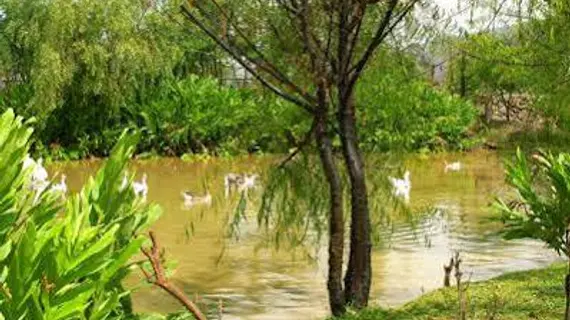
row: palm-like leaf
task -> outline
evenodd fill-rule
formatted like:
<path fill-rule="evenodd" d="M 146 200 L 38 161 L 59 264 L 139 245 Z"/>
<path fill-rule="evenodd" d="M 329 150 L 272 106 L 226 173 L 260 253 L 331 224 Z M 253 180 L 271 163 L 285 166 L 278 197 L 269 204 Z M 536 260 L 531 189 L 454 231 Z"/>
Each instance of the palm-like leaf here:
<path fill-rule="evenodd" d="M 95 177 L 90 179 L 80 192 L 70 197 L 63 203 L 49 192 L 45 192 L 35 205 L 31 200 L 32 196 L 26 185 L 31 173 L 21 169 L 27 151 L 31 129 L 9 109 L 0 118 L 0 269 L 0 313 L 6 319 L 94 319 L 126 316 L 130 311 L 121 304 L 121 298 L 129 294 L 121 287 L 121 281 L 128 273 L 127 262 L 139 249 L 143 241 L 140 233 L 159 216 L 160 210 L 156 205 L 147 205 L 137 200 L 129 188 L 119 191 L 124 170 L 135 149 L 140 135 L 124 132 L 108 160 Z"/>

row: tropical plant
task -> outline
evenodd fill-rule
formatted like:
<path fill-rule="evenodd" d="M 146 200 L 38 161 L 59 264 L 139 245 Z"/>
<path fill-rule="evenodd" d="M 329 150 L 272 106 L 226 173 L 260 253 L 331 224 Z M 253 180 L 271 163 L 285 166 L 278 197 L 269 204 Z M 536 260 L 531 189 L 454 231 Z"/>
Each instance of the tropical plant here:
<path fill-rule="evenodd" d="M 286 105 L 272 97 L 267 97 L 254 89 L 237 89 L 221 85 L 218 81 L 212 78 L 203 78 L 193 75 L 184 80 L 172 82 L 147 103 L 126 108 L 129 121 L 138 127 L 144 128 L 144 134 L 139 147 L 143 150 L 153 150 L 159 154 L 179 155 L 189 152 L 213 152 L 226 151 L 237 154 L 257 145 L 260 149 L 282 152 L 286 151 L 285 130 L 297 131 L 296 127 L 304 128 L 302 121 L 295 121 L 295 115 Z M 237 139 L 237 144 L 233 148 L 228 144 Z M 258 108 L 264 104 L 269 108 Z"/>
<path fill-rule="evenodd" d="M 63 201 L 47 189 L 41 195 L 39 202 L 33 202 L 34 192 L 29 189 L 30 169 L 23 169 L 22 164 L 27 153 L 32 129 L 19 117 L 15 117 L 13 110 L 7 110 L 0 119 L 0 264 L 0 314 L 6 319 L 118 319 L 132 314 L 129 291 L 122 287 L 121 282 L 129 272 L 129 262 L 139 250 L 145 238 L 140 234 L 160 215 L 160 209 L 155 205 L 147 205 L 136 198 L 129 188 L 121 188 L 124 169 L 136 146 L 138 134 L 123 133 L 109 158 L 94 178 L 90 178 L 82 190 Z"/>
<path fill-rule="evenodd" d="M 569 268 L 565 279 L 566 303 L 565 320 L 570 319 L 570 213 L 567 209 L 570 205 L 570 154 L 562 153 L 555 155 L 551 153 L 541 152 L 533 156 L 533 162 L 535 168 L 528 162 L 523 154 L 518 150 L 515 161 L 506 165 L 507 181 L 517 192 L 519 199 L 509 202 L 498 200 L 497 206 L 501 213 L 500 220 L 505 224 L 504 235 L 505 239 L 534 238 L 544 242 L 550 248 L 554 250 L 560 255 L 565 256 L 569 264 Z"/>

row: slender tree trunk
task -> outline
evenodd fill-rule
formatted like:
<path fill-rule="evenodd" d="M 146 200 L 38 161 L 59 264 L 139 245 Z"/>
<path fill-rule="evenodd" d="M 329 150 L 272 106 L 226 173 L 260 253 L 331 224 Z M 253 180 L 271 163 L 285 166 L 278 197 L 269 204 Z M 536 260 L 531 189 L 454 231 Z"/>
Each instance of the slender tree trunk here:
<path fill-rule="evenodd" d="M 566 246 L 566 254 L 568 261 L 568 267 L 567 274 L 565 278 L 565 314 L 564 319 L 566 320 L 570 320 L 570 254 L 569 256 L 570 250 L 570 224 L 567 228 L 565 236 Z"/>
<path fill-rule="evenodd" d="M 371 283 L 371 250 L 370 221 L 367 190 L 365 176 L 364 164 L 359 146 L 356 125 L 355 107 L 352 94 L 340 98 L 339 109 L 340 127 L 344 161 L 349 174 L 351 186 L 351 210 L 350 253 L 348 266 L 345 277 L 345 298 L 346 302 L 356 308 L 367 307 Z"/>
<path fill-rule="evenodd" d="M 485 112 L 484 117 L 485 115 L 485 120 L 486 124 L 490 124 L 492 122 L 493 116 L 493 109 L 492 102 L 489 102 L 485 104 Z"/>
<path fill-rule="evenodd" d="M 564 319 L 566 320 L 570 320 L 570 273 L 568 273 L 567 275 L 566 273 L 566 278 L 564 280 L 564 292 L 566 295 L 566 308 L 564 311 Z"/>
<path fill-rule="evenodd" d="M 330 202 L 329 223 L 329 244 L 328 253 L 329 253 L 327 286 L 331 311 L 334 316 L 340 316 L 346 312 L 345 301 L 343 293 L 342 275 L 344 248 L 344 227 L 343 200 L 342 181 L 336 164 L 334 158 L 331 138 L 328 134 L 326 117 L 327 115 L 327 98 L 326 91 L 322 87 L 319 91 L 320 108 L 321 112 L 319 116 L 315 130 L 315 137 L 319 151 L 320 158 L 329 187 Z"/>
<path fill-rule="evenodd" d="M 345 311 L 345 301 L 343 293 L 342 278 L 343 255 L 344 249 L 344 221 L 343 212 L 341 179 L 333 157 L 331 138 L 327 136 L 325 125 L 321 123 L 317 125 L 316 134 L 316 138 L 321 161 L 329 186 L 330 201 L 329 224 L 329 246 L 328 250 L 329 256 L 327 289 L 328 287 L 329 301 L 330 307 L 333 315 L 336 316 L 342 315 Z"/>
<path fill-rule="evenodd" d="M 466 68 L 466 62 L 465 53 L 462 53 L 461 59 L 460 62 L 460 96 L 464 98 L 466 97 L 467 93 L 467 89 Z"/>

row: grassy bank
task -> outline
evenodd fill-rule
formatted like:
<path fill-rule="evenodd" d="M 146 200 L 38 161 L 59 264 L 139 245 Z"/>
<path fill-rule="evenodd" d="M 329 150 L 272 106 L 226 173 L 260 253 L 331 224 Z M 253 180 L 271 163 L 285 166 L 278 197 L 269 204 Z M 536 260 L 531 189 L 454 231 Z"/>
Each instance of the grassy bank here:
<path fill-rule="evenodd" d="M 519 147 L 526 152 L 533 152 L 539 149 L 545 149 L 555 152 L 559 151 L 566 152 L 570 151 L 570 132 L 559 129 L 539 128 L 528 125 L 513 123 L 509 124 L 501 123 L 496 123 L 484 128 L 480 128 L 477 136 L 488 144 L 496 146 L 498 150 L 508 153 L 514 152 Z"/>
<path fill-rule="evenodd" d="M 511 273 L 486 281 L 469 284 L 468 293 L 468 319 L 479 319 L 483 320 L 500 319 L 506 320 L 533 319 L 562 319 L 564 311 L 564 298 L 563 281 L 566 270 L 565 265 L 558 263 L 543 269 Z M 416 319 L 456 319 L 458 307 L 456 288 L 446 288 L 431 292 L 397 309 L 389 309 L 371 308 L 357 314 L 351 314 L 337 320 Z"/>

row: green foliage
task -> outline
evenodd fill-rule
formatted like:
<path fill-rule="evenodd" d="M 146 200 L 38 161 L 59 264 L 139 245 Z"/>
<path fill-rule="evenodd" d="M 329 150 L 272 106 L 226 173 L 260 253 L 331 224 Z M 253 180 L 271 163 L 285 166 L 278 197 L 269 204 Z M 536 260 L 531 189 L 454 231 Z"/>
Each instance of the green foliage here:
<path fill-rule="evenodd" d="M 257 147 L 263 150 L 284 151 L 284 131 L 302 127 L 302 123 L 295 123 L 296 112 L 290 110 L 285 103 L 262 95 L 252 89 L 238 89 L 222 86 L 216 80 L 209 78 L 201 78 L 194 75 L 184 80 L 172 83 L 146 104 L 133 107 L 128 110 L 137 125 L 145 128 L 145 135 L 139 147 L 143 150 L 152 150 L 161 154 L 179 155 L 189 151 L 196 153 L 205 152 L 215 152 L 221 149 L 234 154 L 252 147 Z"/>
<path fill-rule="evenodd" d="M 358 105 L 360 106 L 360 119 L 361 123 L 360 132 L 363 148 L 370 151 L 386 151 L 395 149 L 408 150 L 419 150 L 423 148 L 436 149 L 446 148 L 453 149 L 463 149 L 467 130 L 474 122 L 477 112 L 475 108 L 468 102 L 432 87 L 422 78 L 417 73 L 417 68 L 409 57 L 400 56 L 398 61 L 397 53 L 383 52 L 378 58 L 379 63 L 371 66 L 357 88 Z"/>
<path fill-rule="evenodd" d="M 570 114 L 568 110 L 570 86 L 568 70 L 570 66 L 570 47 L 567 40 L 570 35 L 570 25 L 569 20 L 570 4 L 567 0 L 535 1 L 512 0 L 511 9 L 499 8 L 504 5 L 494 1 L 489 2 L 479 1 L 487 6 L 496 6 L 493 12 L 500 15 L 517 6 L 516 13 L 522 17 L 506 28 L 492 31 L 487 31 L 461 38 L 451 37 L 444 39 L 445 58 L 449 59 L 448 84 L 456 92 L 461 92 L 462 82 L 466 85 L 466 96 L 473 97 L 482 93 L 496 96 L 506 93 L 518 93 L 527 94 L 533 98 L 533 105 L 549 122 L 566 130 L 570 127 Z"/>
<path fill-rule="evenodd" d="M 529 53 L 521 47 L 512 29 L 502 33 L 494 33 L 488 32 L 451 40 L 450 53 L 453 57 L 449 62 L 449 70 L 447 76 L 448 84 L 454 92 L 461 92 L 461 86 L 465 86 L 465 96 L 475 98 L 480 94 L 498 95 L 504 93 L 517 93 L 528 92 L 532 83 L 532 70 L 527 66 Z"/>
<path fill-rule="evenodd" d="M 276 248 L 285 247 L 290 247 L 294 248 L 306 245 L 318 247 L 323 236 L 327 234 L 329 201 L 329 192 L 326 184 L 321 183 L 325 178 L 320 164 L 314 156 L 301 155 L 285 166 L 275 168 L 269 171 L 261 205 L 257 217 L 258 225 L 264 230 L 267 238 Z"/>
<path fill-rule="evenodd" d="M 538 95 L 537 106 L 556 124 L 566 130 L 570 129 L 570 112 L 568 111 L 570 87 L 570 75 L 568 71 L 570 67 L 570 45 L 568 41 L 570 34 L 570 25 L 569 21 L 570 3 L 564 0 L 553 0 L 546 3 L 529 3 L 530 11 L 534 13 L 534 18 L 525 23 L 521 23 L 518 27 L 518 32 L 522 48 L 528 52 L 527 64 L 531 65 L 531 78 L 533 92 Z"/>
<path fill-rule="evenodd" d="M 0 170 L 2 177 L 0 181 L 0 267 L 0 313 L 7 319 L 118 319 L 131 314 L 129 292 L 122 287 L 121 282 L 129 272 L 128 262 L 138 251 L 144 239 L 141 233 L 158 217 L 160 210 L 156 205 L 147 205 L 136 199 L 130 188 L 120 191 L 124 167 L 134 151 L 138 139 L 137 135 L 124 133 L 120 138 L 110 157 L 94 178 L 90 179 L 80 192 L 63 201 L 47 190 L 36 205 L 32 200 L 34 194 L 27 187 L 31 172 L 21 167 L 28 150 L 28 141 L 31 131 L 10 109 L 0 118 Z"/>
<path fill-rule="evenodd" d="M 246 151 L 285 152 L 299 141 L 310 126 L 303 112 L 255 87 L 240 89 L 224 87 L 210 77 L 224 78 L 227 72 L 222 66 L 224 61 L 211 42 L 193 36 L 178 20 L 179 1 L 152 2 L 133 0 L 113 0 L 109 2 L 62 0 L 0 0 L 0 7 L 6 16 L 0 20 L 0 78 L 6 87 L 0 90 L 0 111 L 12 107 L 20 115 L 37 118 L 32 151 L 44 156 L 59 159 L 77 159 L 93 156 L 104 157 L 109 155 L 125 127 L 143 129 L 142 140 L 135 151 L 149 155 L 178 155 L 206 152 L 221 155 L 235 155 Z M 376 58 L 359 85 L 357 97 L 361 115 L 363 147 L 369 151 L 384 151 L 396 148 L 411 150 L 445 147 L 463 148 L 465 127 L 470 123 L 471 115 L 467 104 L 427 85 L 418 73 L 413 58 L 387 48 Z M 303 66 L 292 63 L 304 49 L 294 45 L 295 41 L 283 41 L 265 32 L 258 41 L 271 60 L 279 61 L 279 66 L 302 86 L 307 85 Z M 244 27 L 244 32 L 258 35 L 259 26 L 269 21 L 284 24 L 283 38 L 291 31 L 282 12 L 267 4 L 267 12 L 263 19 L 252 17 Z M 259 3 L 227 2 L 245 16 L 257 12 Z M 372 25 L 382 12 L 371 9 L 366 25 Z M 368 27 L 363 27 L 362 34 L 366 39 L 372 35 Z"/>
<path fill-rule="evenodd" d="M 119 126 L 121 108 L 145 99 L 148 92 L 152 93 L 154 87 L 173 78 L 184 77 L 192 71 L 202 71 L 202 65 L 196 61 L 199 56 L 202 64 L 215 59 L 215 54 L 204 55 L 203 50 L 209 46 L 207 42 L 187 36 L 185 28 L 169 17 L 178 7 L 177 1 L 151 2 L 134 0 L 90 1 L 56 0 L 40 1 L 0 0 L 0 6 L 6 17 L 0 21 L 0 53 L 0 73 L 6 87 L 0 94 L 3 108 L 15 108 L 17 113 L 27 117 L 34 116 L 38 119 L 36 137 L 45 145 L 55 144 L 67 147 L 77 143 L 79 139 L 96 140 L 96 136 L 104 136 L 100 140 L 92 141 L 87 145 L 95 153 L 107 155 L 122 130 L 100 134 L 110 126 Z"/>
<path fill-rule="evenodd" d="M 509 320 L 530 319 L 559 320 L 563 318 L 564 310 L 564 290 L 560 283 L 564 277 L 566 269 L 564 264 L 555 264 L 545 269 L 511 273 L 487 281 L 471 283 L 468 289 L 468 319 L 480 320 L 499 319 Z M 336 319 L 341 320 L 406 320 L 410 319 L 427 320 L 450 320 L 457 319 L 457 291 L 455 287 L 441 289 L 429 293 L 398 308 L 389 310 L 376 308 L 371 308 Z"/>
<path fill-rule="evenodd" d="M 570 214 L 567 209 L 570 204 L 570 154 L 562 153 L 555 155 L 543 152 L 533 157 L 536 163 L 536 169 L 534 173 L 522 152 L 518 151 L 514 162 L 507 165 L 507 182 L 516 189 L 521 201 L 515 204 L 509 204 L 502 200 L 498 201 L 497 205 L 501 213 L 501 219 L 505 225 L 505 235 L 506 239 L 529 238 L 534 238 L 542 241 L 559 253 L 569 257 L 570 253 L 566 244 L 566 233 L 570 224 Z"/>

